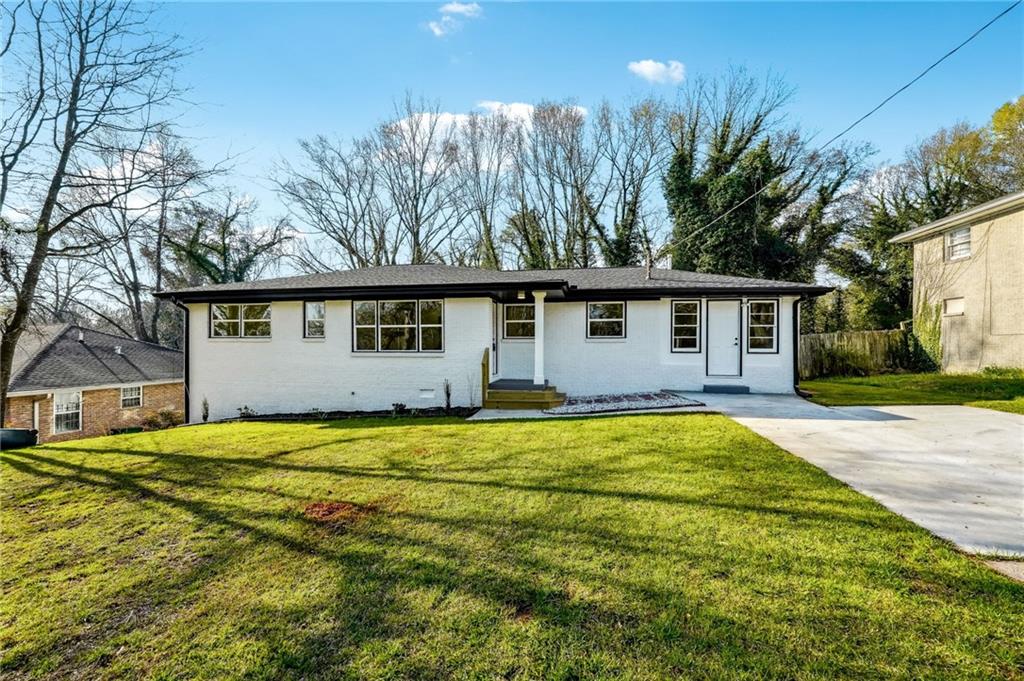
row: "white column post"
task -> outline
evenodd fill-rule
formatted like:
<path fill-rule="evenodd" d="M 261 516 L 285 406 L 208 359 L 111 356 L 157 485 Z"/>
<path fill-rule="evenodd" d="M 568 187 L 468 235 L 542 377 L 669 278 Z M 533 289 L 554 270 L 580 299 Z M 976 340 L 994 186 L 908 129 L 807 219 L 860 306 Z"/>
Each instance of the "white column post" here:
<path fill-rule="evenodd" d="M 534 384 L 542 385 L 545 383 L 544 360 L 544 318 L 545 320 L 544 311 L 545 310 L 544 301 L 547 293 L 543 291 L 534 291 L 533 294 L 535 302 L 535 326 L 534 349 L 534 376 L 533 380 Z"/>

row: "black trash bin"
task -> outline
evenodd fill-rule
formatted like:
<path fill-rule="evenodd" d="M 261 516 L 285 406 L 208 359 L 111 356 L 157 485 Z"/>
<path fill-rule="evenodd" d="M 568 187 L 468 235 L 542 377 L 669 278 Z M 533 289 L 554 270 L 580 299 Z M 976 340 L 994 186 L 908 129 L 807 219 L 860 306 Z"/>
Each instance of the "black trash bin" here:
<path fill-rule="evenodd" d="M 33 446 L 37 444 L 37 437 L 38 431 L 29 429 L 15 428 L 2 428 L 0 431 L 0 450 L 5 450 Z"/>

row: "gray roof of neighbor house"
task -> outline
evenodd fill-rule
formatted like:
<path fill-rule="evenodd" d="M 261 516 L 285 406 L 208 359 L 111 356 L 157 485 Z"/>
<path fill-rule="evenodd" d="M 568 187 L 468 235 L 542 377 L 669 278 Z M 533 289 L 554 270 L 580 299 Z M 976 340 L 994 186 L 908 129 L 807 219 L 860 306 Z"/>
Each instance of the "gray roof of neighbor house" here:
<path fill-rule="evenodd" d="M 896 235 L 890 239 L 890 243 L 911 243 L 931 236 L 939 232 L 959 226 L 997 217 L 1003 214 L 1019 210 L 1024 210 L 1024 191 L 1006 195 L 964 211 L 943 218 Z"/>
<path fill-rule="evenodd" d="M 71 324 L 29 327 L 19 339 L 8 393 L 69 388 L 81 388 L 104 385 L 131 384 L 183 378 L 183 354 L 179 351 L 154 344 L 92 330 Z"/>
<path fill-rule="evenodd" d="M 332 295 L 353 296 L 428 291 L 434 294 L 465 295 L 487 293 L 493 295 L 516 290 L 552 290 L 567 299 L 591 297 L 612 292 L 628 296 L 649 297 L 661 294 L 687 294 L 784 293 L 818 295 L 832 289 L 828 287 L 804 283 L 769 280 L 653 268 L 649 279 L 643 266 L 628 267 L 536 270 L 488 270 L 469 267 L 426 264 L 381 266 L 247 282 L 211 285 L 165 292 L 158 295 L 184 302 L 321 298 Z"/>

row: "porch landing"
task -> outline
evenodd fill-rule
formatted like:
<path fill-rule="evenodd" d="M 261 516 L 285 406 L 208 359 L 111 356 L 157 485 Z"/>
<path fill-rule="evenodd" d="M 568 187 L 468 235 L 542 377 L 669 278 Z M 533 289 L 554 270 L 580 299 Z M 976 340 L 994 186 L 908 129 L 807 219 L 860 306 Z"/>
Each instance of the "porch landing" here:
<path fill-rule="evenodd" d="M 509 410 L 516 409 L 537 410 L 548 409 L 562 405 L 565 400 L 565 395 L 557 392 L 556 388 L 545 381 L 544 385 L 534 383 L 528 379 L 499 379 L 488 384 L 484 396 L 483 405 L 485 409 L 494 409 Z"/>

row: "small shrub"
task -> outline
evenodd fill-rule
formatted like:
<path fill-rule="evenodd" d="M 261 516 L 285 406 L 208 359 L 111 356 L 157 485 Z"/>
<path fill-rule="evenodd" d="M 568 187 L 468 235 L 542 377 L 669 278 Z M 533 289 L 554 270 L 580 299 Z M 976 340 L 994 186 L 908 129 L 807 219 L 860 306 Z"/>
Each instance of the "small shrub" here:
<path fill-rule="evenodd" d="M 244 405 L 237 409 L 240 419 L 248 418 L 252 418 L 257 416 L 257 412 L 246 405 Z"/>
<path fill-rule="evenodd" d="M 146 416 L 142 421 L 142 427 L 146 430 L 160 430 L 180 425 L 184 422 L 184 417 L 182 412 L 168 409 L 164 409 L 152 414 Z"/>
<path fill-rule="evenodd" d="M 209 404 L 208 399 L 204 396 L 202 401 L 201 412 L 201 418 L 204 423 L 208 422 L 209 414 Z"/>
<path fill-rule="evenodd" d="M 403 403 L 397 402 L 392 404 L 392 417 L 396 417 L 407 412 L 407 405 Z"/>
<path fill-rule="evenodd" d="M 444 400 L 444 411 L 446 415 L 450 414 L 451 410 L 452 386 L 450 380 L 445 379 L 443 383 Z"/>
<path fill-rule="evenodd" d="M 326 417 L 326 413 L 322 410 L 318 408 L 314 407 L 308 411 L 310 418 L 318 420 L 324 420 Z"/>

